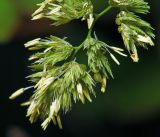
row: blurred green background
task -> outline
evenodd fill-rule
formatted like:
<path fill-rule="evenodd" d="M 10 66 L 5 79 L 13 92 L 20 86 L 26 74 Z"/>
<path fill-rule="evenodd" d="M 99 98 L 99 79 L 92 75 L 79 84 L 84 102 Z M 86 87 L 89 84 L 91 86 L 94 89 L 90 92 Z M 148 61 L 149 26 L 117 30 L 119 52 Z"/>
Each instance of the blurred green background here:
<path fill-rule="evenodd" d="M 108 88 L 106 93 L 104 94 L 99 93 L 99 89 L 97 87 L 97 98 L 91 103 L 87 103 L 83 105 L 80 103 L 73 105 L 72 111 L 61 117 L 62 118 L 64 129 L 61 131 L 56 127 L 51 124 L 47 130 L 48 131 L 43 132 L 40 126 L 40 121 L 32 125 L 31 126 L 26 116 L 25 118 L 26 108 L 19 107 L 19 103 L 31 96 L 27 94 L 13 102 L 8 99 L 9 95 L 16 89 L 29 85 L 25 77 L 31 73 L 27 67 L 30 63 L 27 59 L 31 53 L 24 48 L 23 44 L 29 40 L 39 37 L 45 37 L 50 35 L 50 34 L 62 37 L 66 36 L 70 42 L 76 45 L 80 43 L 85 37 L 87 33 L 85 22 L 74 21 L 68 24 L 58 27 L 51 26 L 51 21 L 45 19 L 36 21 L 31 21 L 30 15 L 36 8 L 35 4 L 43 0 L 0 0 L 0 74 L 1 72 L 0 81 L 0 136 L 7 137 L 65 137 L 100 136 L 103 132 L 103 136 L 112 137 L 160 137 L 160 49 L 159 45 L 160 41 L 160 0 L 148 0 L 151 6 L 151 14 L 141 17 L 149 22 L 150 22 L 155 29 L 156 38 L 155 41 L 156 46 L 147 50 L 139 49 L 140 59 L 140 63 L 133 63 L 131 59 L 117 56 L 121 63 L 120 68 L 113 62 L 111 62 L 112 67 L 115 78 L 108 81 Z M 95 31 L 100 39 L 114 46 L 124 47 L 120 36 L 117 31 L 117 27 L 114 22 L 117 11 L 113 9 L 96 24 Z M 98 11 L 104 8 L 106 0 L 94 0 L 94 4 L 96 5 L 96 10 Z M 83 53 L 79 53 L 80 61 L 85 60 Z"/>

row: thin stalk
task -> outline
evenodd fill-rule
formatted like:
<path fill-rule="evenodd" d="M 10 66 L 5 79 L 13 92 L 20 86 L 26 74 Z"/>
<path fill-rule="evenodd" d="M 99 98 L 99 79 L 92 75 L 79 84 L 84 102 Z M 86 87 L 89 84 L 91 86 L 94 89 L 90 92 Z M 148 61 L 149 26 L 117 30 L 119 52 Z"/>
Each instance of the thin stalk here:
<path fill-rule="evenodd" d="M 90 37 L 93 30 L 94 26 L 98 19 L 99 19 L 107 13 L 107 12 L 113 7 L 109 6 L 108 7 L 103 10 L 103 11 L 96 15 L 95 19 L 90 29 L 89 30 L 87 38 L 89 35 Z"/>
<path fill-rule="evenodd" d="M 112 7 L 113 6 L 109 6 L 106 8 L 100 13 L 96 16 L 96 20 L 94 21 L 96 21 L 101 17 L 107 13 Z"/>
<path fill-rule="evenodd" d="M 77 47 L 75 47 L 75 51 L 74 56 L 82 47 L 83 49 L 83 45 L 85 41 L 88 37 L 91 37 L 92 32 L 96 22 L 97 22 L 97 20 L 107 13 L 107 12 L 113 7 L 109 6 L 106 8 L 101 12 L 95 16 L 95 18 L 94 22 L 93 22 L 91 27 L 88 32 L 86 39 L 82 42 L 82 44 Z"/>

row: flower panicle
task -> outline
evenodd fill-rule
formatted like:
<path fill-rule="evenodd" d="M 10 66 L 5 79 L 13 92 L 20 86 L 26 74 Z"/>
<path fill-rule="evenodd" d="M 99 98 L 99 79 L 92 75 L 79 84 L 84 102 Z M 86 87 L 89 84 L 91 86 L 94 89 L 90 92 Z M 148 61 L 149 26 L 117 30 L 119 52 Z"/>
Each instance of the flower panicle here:
<path fill-rule="evenodd" d="M 155 37 L 153 33 L 153 29 L 150 24 L 145 21 L 141 19 L 133 13 L 131 12 L 121 11 L 117 16 L 116 22 L 119 27 L 118 29 L 122 36 L 122 38 L 124 42 L 125 47 L 126 47 L 130 54 L 130 55 L 134 62 L 138 62 L 139 59 L 137 49 L 136 47 L 138 46 L 142 47 L 146 49 L 148 48 L 148 45 L 153 46 L 154 46 L 154 42 L 151 40 Z"/>
<path fill-rule="evenodd" d="M 83 84 L 83 89 L 86 89 L 85 95 L 87 99 L 91 101 L 89 93 L 94 93 L 93 88 L 93 81 L 87 72 L 84 66 L 79 64 L 74 61 L 71 61 L 62 65 L 56 64 L 65 60 L 71 56 L 74 50 L 73 46 L 63 39 L 53 36 L 48 37 L 50 38 L 42 39 L 38 38 L 26 43 L 25 46 L 32 50 L 40 50 L 37 53 L 32 55 L 29 59 L 35 61 L 31 67 L 36 72 L 27 77 L 34 85 L 34 92 L 31 98 L 27 102 L 20 104 L 23 106 L 28 106 L 27 116 L 32 124 L 34 122 L 39 118 L 43 120 L 42 127 L 44 131 L 52 120 L 55 125 L 57 123 L 60 128 L 62 128 L 61 119 L 60 121 L 59 111 L 67 112 L 71 109 L 72 101 L 71 97 L 74 96 L 75 101 L 83 99 L 79 96 L 79 89 L 78 92 L 76 87 L 80 82 L 82 86 Z M 22 88 L 10 96 L 10 99 L 14 99 L 25 92 L 28 88 Z M 84 102 L 84 97 L 83 100 Z"/>
<path fill-rule="evenodd" d="M 113 79 L 113 76 L 109 62 L 109 58 L 106 56 L 109 55 L 112 60 L 118 65 L 120 65 L 120 63 L 117 58 L 113 55 L 112 51 L 115 51 L 113 52 L 117 53 L 122 56 L 126 57 L 128 56 L 124 53 L 123 52 L 124 50 L 120 48 L 116 47 L 109 46 L 109 45 L 99 40 L 98 39 L 96 35 L 95 34 L 95 38 L 90 37 L 87 39 L 86 40 L 84 44 L 84 48 L 87 49 L 88 63 L 88 65 L 90 69 L 94 76 L 94 80 L 95 78 L 96 82 L 101 83 L 101 91 L 104 92 L 105 92 L 106 88 L 106 84 L 105 84 L 107 80 L 105 79 L 109 78 L 109 74 Z"/>
<path fill-rule="evenodd" d="M 109 0 L 109 4 L 114 7 L 120 8 L 122 10 L 126 11 L 130 11 L 143 14 L 147 14 L 149 11 L 150 7 L 147 2 L 146 2 L 143 0 Z"/>
<path fill-rule="evenodd" d="M 27 90 L 31 88 L 33 89 L 33 93 L 27 101 L 20 105 L 28 107 L 26 116 L 29 117 L 30 122 L 33 123 L 40 119 L 42 120 L 41 126 L 45 131 L 51 122 L 56 125 L 62 130 L 61 114 L 65 114 L 71 110 L 73 103 L 80 101 L 84 104 L 87 101 L 92 102 L 92 96 L 96 97 L 96 93 L 94 89 L 97 83 L 101 85 L 100 91 L 105 94 L 109 77 L 114 78 L 113 75 L 110 64 L 110 60 L 114 61 L 117 65 L 121 65 L 114 53 L 116 53 L 124 57 L 127 57 L 123 49 L 113 46 L 109 46 L 106 42 L 100 41 L 96 35 L 92 36 L 93 27 L 96 21 L 113 7 L 121 9 L 116 18 L 116 23 L 118 26 L 118 30 L 122 37 L 125 46 L 134 62 L 138 62 L 139 59 L 137 50 L 137 46 L 147 49 L 149 45 L 154 46 L 152 39 L 154 38 L 153 29 L 149 23 L 143 20 L 134 13 L 148 14 L 150 6 L 143 0 L 109 0 L 110 5 L 99 14 L 93 14 L 93 6 L 91 0 L 45 0 L 36 6 L 40 7 L 32 14 L 32 20 L 35 20 L 43 18 L 48 18 L 54 21 L 54 25 L 58 26 L 69 22 L 76 19 L 86 20 L 89 31 L 85 40 L 77 47 L 72 45 L 64 38 L 62 39 L 52 35 L 44 39 L 38 38 L 30 41 L 25 44 L 25 47 L 37 52 L 30 56 L 29 60 L 33 62 L 29 67 L 32 69 L 33 73 L 26 78 L 32 83 L 32 86 L 26 88 L 22 88 L 18 90 L 9 97 L 11 99 L 15 99 Z M 87 64 L 81 64 L 76 61 L 76 54 L 81 48 L 86 52 L 88 61 Z"/>
<path fill-rule="evenodd" d="M 91 0 L 45 0 L 45 1 L 37 5 L 40 7 L 32 14 L 32 20 L 35 20 L 43 18 L 48 18 L 54 21 L 53 25 L 57 26 L 60 25 L 70 22 L 71 20 L 78 19 L 87 20 L 89 29 L 90 27 L 93 22 L 94 18 L 92 17 L 93 13 L 93 6 Z"/>

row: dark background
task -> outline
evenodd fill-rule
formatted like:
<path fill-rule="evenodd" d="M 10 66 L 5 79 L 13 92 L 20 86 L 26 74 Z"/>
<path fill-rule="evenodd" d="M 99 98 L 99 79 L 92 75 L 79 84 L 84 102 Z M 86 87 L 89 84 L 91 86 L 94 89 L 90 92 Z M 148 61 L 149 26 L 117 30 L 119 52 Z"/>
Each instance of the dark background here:
<path fill-rule="evenodd" d="M 24 87 L 29 85 L 25 77 L 31 73 L 28 67 L 30 63 L 27 58 L 31 55 L 31 52 L 24 48 L 23 44 L 28 41 L 35 38 L 49 36 L 50 34 L 62 37 L 66 36 L 73 45 L 77 45 L 81 43 L 87 34 L 86 25 L 84 22 L 74 21 L 68 24 L 58 27 L 50 26 L 51 22 L 47 20 L 30 21 L 30 14 L 37 8 L 33 5 L 41 0 L 21 0 L 1 0 L 0 3 L 0 137 L 67 137 L 98 136 L 102 135 L 108 137 L 160 137 L 160 49 L 159 45 L 160 41 L 160 8 L 159 10 L 160 0 L 149 1 L 151 8 L 151 14 L 141 17 L 149 22 L 150 22 L 155 29 L 156 38 L 155 43 L 156 46 L 148 50 L 139 49 L 140 59 L 139 63 L 133 63 L 130 58 L 124 58 L 117 55 L 118 58 L 121 63 L 119 67 L 113 62 L 111 62 L 112 67 L 115 78 L 108 81 L 108 88 L 106 94 L 101 94 L 97 88 L 97 98 L 91 103 L 86 103 L 85 105 L 78 103 L 73 105 L 72 111 L 62 116 L 63 126 L 64 130 L 60 130 L 51 123 L 45 132 L 40 128 L 41 121 L 39 121 L 34 124 L 30 124 L 26 116 L 26 108 L 20 107 L 20 103 L 26 100 L 31 94 L 31 92 L 26 94 L 14 101 L 10 101 L 8 98 L 12 92 L 21 87 Z M 114 9 L 96 23 L 95 30 L 100 39 L 114 46 L 124 47 L 120 35 L 117 31 L 117 27 L 114 22 L 117 11 Z M 106 0 L 95 0 L 97 10 L 103 9 L 105 5 Z M 84 58 L 83 53 L 79 54 L 82 61 Z"/>

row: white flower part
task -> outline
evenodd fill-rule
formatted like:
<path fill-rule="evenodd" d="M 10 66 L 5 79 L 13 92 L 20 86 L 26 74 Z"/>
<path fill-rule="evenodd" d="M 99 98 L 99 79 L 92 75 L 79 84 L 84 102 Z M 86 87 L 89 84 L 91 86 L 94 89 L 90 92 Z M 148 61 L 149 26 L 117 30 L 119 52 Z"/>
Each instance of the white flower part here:
<path fill-rule="evenodd" d="M 52 103 L 50 107 L 50 112 L 48 118 L 46 118 L 46 119 L 41 125 L 44 130 L 45 130 L 51 121 L 53 117 L 54 113 L 56 113 L 57 114 L 60 108 L 60 104 L 58 99 L 55 99 Z"/>
<path fill-rule="evenodd" d="M 119 61 L 118 61 L 114 55 L 110 53 L 111 58 L 114 60 L 117 65 L 120 65 Z"/>
<path fill-rule="evenodd" d="M 29 116 L 34 112 L 36 108 L 36 104 L 35 101 L 32 101 L 29 107 L 27 112 L 27 116 Z"/>
<path fill-rule="evenodd" d="M 121 52 L 125 51 L 124 50 L 124 49 L 112 46 L 108 46 L 109 48 L 113 50 L 120 55 L 125 56 L 123 57 L 127 57 L 127 55 Z"/>
<path fill-rule="evenodd" d="M 49 77 L 51 78 L 43 78 L 36 84 L 35 89 L 36 87 L 38 91 L 37 94 L 41 94 L 41 92 L 42 92 L 53 82 L 55 78 L 53 77 Z"/>
<path fill-rule="evenodd" d="M 122 56 L 126 57 L 129 56 L 117 50 L 114 50 L 115 52 Z"/>
<path fill-rule="evenodd" d="M 25 47 L 29 47 L 34 45 L 39 44 L 40 38 L 36 38 L 38 39 L 35 39 L 26 43 L 25 45 L 24 43 Z"/>
<path fill-rule="evenodd" d="M 56 7 L 49 12 L 48 11 L 47 15 L 51 15 L 56 13 L 59 12 L 62 7 L 60 6 L 58 6 Z"/>
<path fill-rule="evenodd" d="M 42 12 L 46 5 L 43 3 L 41 3 L 41 6 L 31 15 L 34 16 L 39 13 Z"/>
<path fill-rule="evenodd" d="M 9 98 L 10 99 L 14 99 L 18 97 L 19 96 L 24 93 L 25 89 L 23 88 L 22 88 L 18 90 L 12 94 Z"/>
<path fill-rule="evenodd" d="M 54 77 L 50 77 L 50 78 L 45 79 L 43 84 L 41 85 L 47 85 L 47 86 L 51 84 L 54 80 L 55 78 Z"/>
<path fill-rule="evenodd" d="M 116 51 L 124 51 L 124 49 L 112 46 L 110 46 L 110 48 Z"/>
<path fill-rule="evenodd" d="M 41 6 L 31 15 L 34 16 L 39 13 L 42 12 L 47 4 L 53 0 L 45 0 L 45 1 L 39 4 L 36 5 Z"/>
<path fill-rule="evenodd" d="M 88 2 L 85 2 L 83 6 L 83 8 L 87 7 L 88 6 Z"/>
<path fill-rule="evenodd" d="M 60 108 L 60 104 L 58 99 L 55 99 L 52 103 L 50 107 L 50 112 L 49 117 L 52 118 L 53 114 L 56 113 L 57 114 Z"/>
<path fill-rule="evenodd" d="M 31 15 L 34 16 L 39 13 L 42 12 L 47 4 L 53 0 L 45 0 L 45 1 L 39 4 L 36 5 L 41 6 Z"/>
<path fill-rule="evenodd" d="M 79 84 L 81 83 L 77 84 L 77 90 L 79 94 L 83 94 L 83 89 L 81 84 Z"/>
<path fill-rule="evenodd" d="M 138 54 L 136 52 L 135 54 L 131 54 L 131 57 L 134 62 L 138 62 L 139 61 Z"/>
<path fill-rule="evenodd" d="M 37 83 L 34 87 L 34 88 L 38 88 L 41 87 L 41 86 L 44 82 L 45 78 L 43 76 Z"/>
<path fill-rule="evenodd" d="M 34 56 L 33 56 L 29 57 L 30 62 L 32 60 L 34 60 L 38 58 Z"/>
<path fill-rule="evenodd" d="M 32 103 L 30 101 L 26 101 L 28 102 L 21 103 L 21 106 L 28 106 Z"/>
<path fill-rule="evenodd" d="M 46 129 L 49 124 L 51 120 L 50 118 L 47 118 L 41 125 L 44 131 L 45 129 L 46 131 Z"/>
<path fill-rule="evenodd" d="M 41 89 L 44 88 L 51 84 L 54 80 L 55 78 L 54 77 L 46 78 L 42 77 L 39 81 L 35 86 L 35 88 L 43 90 Z"/>
<path fill-rule="evenodd" d="M 115 1 L 113 2 L 120 3 L 120 1 L 118 0 L 113 0 Z"/>
<path fill-rule="evenodd" d="M 101 92 L 103 92 L 103 94 L 106 90 L 106 86 L 107 80 L 106 82 L 106 77 L 103 77 L 102 82 Z"/>
<path fill-rule="evenodd" d="M 150 37 L 148 36 L 146 36 L 138 35 L 137 38 L 138 36 L 137 40 L 142 42 L 149 43 L 152 47 L 154 44 Z"/>
<path fill-rule="evenodd" d="M 44 53 L 46 53 L 52 49 L 54 47 L 50 47 L 46 49 L 45 48 Z"/>
<path fill-rule="evenodd" d="M 94 21 L 93 14 L 90 14 L 88 19 L 87 20 L 88 25 L 88 29 L 90 29 Z"/>
<path fill-rule="evenodd" d="M 37 15 L 36 15 L 31 19 L 34 20 L 35 20 L 43 18 L 43 15 L 45 14 L 41 13 Z"/>

